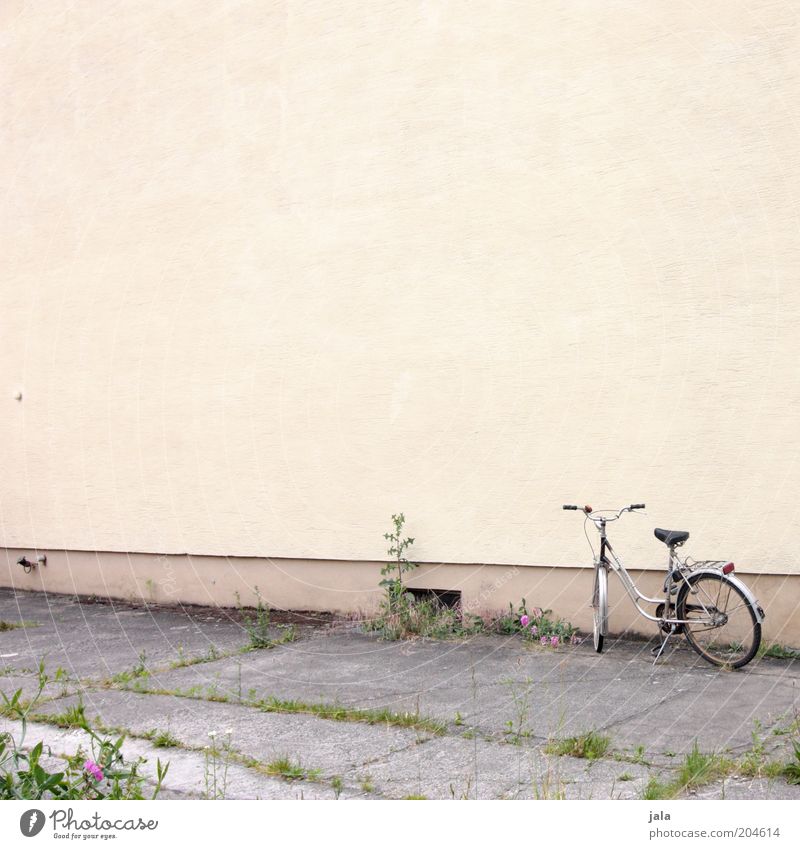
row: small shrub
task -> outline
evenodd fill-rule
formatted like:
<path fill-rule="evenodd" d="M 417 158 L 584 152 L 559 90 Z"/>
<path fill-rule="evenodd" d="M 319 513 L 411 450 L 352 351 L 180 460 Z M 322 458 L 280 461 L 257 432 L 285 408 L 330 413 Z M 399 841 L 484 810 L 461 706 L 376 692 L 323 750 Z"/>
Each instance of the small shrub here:
<path fill-rule="evenodd" d="M 236 594 L 237 606 L 242 616 L 242 622 L 248 637 L 249 647 L 255 649 L 272 647 L 274 643 L 270 636 L 270 610 L 264 603 L 259 590 L 255 587 L 257 603 L 254 613 L 246 612 L 241 604 L 238 593 Z"/>

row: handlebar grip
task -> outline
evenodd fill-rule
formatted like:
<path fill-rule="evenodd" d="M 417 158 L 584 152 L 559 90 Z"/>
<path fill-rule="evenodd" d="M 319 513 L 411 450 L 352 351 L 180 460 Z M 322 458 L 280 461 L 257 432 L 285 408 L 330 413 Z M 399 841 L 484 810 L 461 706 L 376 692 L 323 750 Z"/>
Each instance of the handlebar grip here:
<path fill-rule="evenodd" d="M 578 510 L 579 508 L 575 505 L 563 505 L 563 510 Z"/>
<path fill-rule="evenodd" d="M 639 503 L 641 504 L 633 504 L 631 505 L 631 509 L 645 509 L 646 505 L 643 503 Z"/>

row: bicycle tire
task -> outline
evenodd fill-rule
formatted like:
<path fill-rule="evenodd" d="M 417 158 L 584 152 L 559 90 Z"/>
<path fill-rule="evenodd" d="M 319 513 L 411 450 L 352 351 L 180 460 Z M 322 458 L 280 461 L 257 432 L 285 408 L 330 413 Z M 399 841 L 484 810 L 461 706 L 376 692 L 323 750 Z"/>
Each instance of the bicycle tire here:
<path fill-rule="evenodd" d="M 595 570 L 595 580 L 592 603 L 593 611 L 593 636 L 594 650 L 598 653 L 603 652 L 604 637 L 608 629 L 608 574 L 605 565 L 598 565 Z"/>
<path fill-rule="evenodd" d="M 751 661 L 758 651 L 761 641 L 761 628 L 754 606 L 737 585 L 725 576 L 714 573 L 705 572 L 689 576 L 680 588 L 676 603 L 677 619 L 688 620 L 682 627 L 690 645 L 701 657 L 713 665 L 731 668 L 741 668 Z"/>

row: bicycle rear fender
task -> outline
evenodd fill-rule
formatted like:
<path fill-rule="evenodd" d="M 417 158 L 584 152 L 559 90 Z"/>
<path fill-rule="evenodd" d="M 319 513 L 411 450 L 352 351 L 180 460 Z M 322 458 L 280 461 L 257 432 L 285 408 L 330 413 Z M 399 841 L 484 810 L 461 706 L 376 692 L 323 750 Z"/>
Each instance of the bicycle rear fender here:
<path fill-rule="evenodd" d="M 732 574 L 725 575 L 720 568 L 705 567 L 693 571 L 685 578 L 690 581 L 694 575 L 711 574 L 725 578 L 738 588 L 749 603 L 751 604 L 756 615 L 756 619 L 759 624 L 763 623 L 766 615 L 753 594 L 745 584 Z"/>

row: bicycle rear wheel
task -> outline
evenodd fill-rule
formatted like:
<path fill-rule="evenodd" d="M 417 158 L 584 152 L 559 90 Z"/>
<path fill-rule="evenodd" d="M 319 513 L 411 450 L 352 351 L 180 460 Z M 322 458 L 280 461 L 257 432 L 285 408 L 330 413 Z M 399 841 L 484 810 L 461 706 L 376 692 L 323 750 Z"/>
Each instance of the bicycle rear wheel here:
<path fill-rule="evenodd" d="M 594 649 L 600 654 L 603 650 L 604 638 L 608 629 L 608 577 L 607 568 L 602 564 L 595 567 L 595 580 L 592 604 L 593 610 L 593 627 Z"/>
<path fill-rule="evenodd" d="M 677 618 L 688 621 L 682 627 L 692 648 L 703 658 L 714 665 L 739 668 L 747 664 L 757 653 L 761 640 L 761 627 L 758 621 L 755 609 L 739 587 L 725 576 L 712 573 L 702 573 L 689 577 L 680 589 L 676 605 Z"/>

